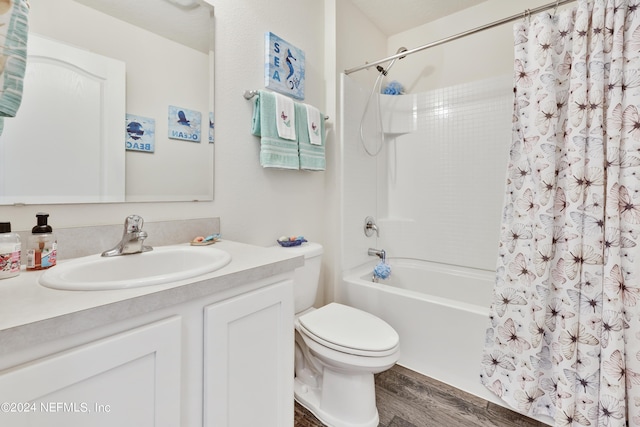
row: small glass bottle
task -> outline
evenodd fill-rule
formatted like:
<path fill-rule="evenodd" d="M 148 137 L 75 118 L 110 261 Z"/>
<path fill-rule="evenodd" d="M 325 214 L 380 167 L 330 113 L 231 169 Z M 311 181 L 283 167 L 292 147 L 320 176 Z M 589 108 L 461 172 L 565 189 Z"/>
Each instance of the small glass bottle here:
<path fill-rule="evenodd" d="M 39 270 L 48 268 L 56 265 L 57 255 L 57 242 L 53 234 L 53 230 L 51 226 L 47 224 L 47 219 L 49 215 L 45 213 L 36 213 L 37 221 L 37 225 L 32 228 L 32 234 L 29 239 L 29 245 L 27 255 L 27 270 Z"/>
<path fill-rule="evenodd" d="M 19 235 L 16 233 L 11 232 L 11 226 L 10 222 L 0 222 L 0 279 L 3 279 L 17 276 L 20 272 L 21 262 L 21 243 Z"/>

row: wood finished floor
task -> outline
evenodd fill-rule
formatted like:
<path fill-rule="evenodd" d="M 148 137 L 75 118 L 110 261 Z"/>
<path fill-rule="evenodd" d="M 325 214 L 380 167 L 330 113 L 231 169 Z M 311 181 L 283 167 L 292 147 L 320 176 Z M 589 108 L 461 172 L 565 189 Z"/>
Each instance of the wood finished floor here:
<path fill-rule="evenodd" d="M 401 366 L 397 365 L 390 369 L 376 376 L 376 395 L 380 421 L 379 427 L 549 427 L 544 424 L 430 378 L 424 376 Z M 295 427 L 319 427 L 323 426 L 310 412 L 296 402 L 295 407 Z"/>

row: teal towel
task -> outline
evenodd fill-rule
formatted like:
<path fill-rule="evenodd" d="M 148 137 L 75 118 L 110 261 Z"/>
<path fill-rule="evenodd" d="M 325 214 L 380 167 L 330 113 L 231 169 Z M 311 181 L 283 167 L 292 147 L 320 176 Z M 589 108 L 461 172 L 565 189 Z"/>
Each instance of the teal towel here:
<path fill-rule="evenodd" d="M 2 132 L 4 117 L 15 117 L 22 100 L 23 82 L 26 68 L 27 56 L 28 22 L 29 5 L 27 0 L 15 0 L 11 9 L 4 14 L 0 16 L 0 49 L 4 62 L 4 66 L 0 71 L 0 133 Z"/>
<path fill-rule="evenodd" d="M 299 150 L 300 168 L 305 170 L 316 171 L 324 171 L 326 166 L 325 151 L 325 125 L 324 120 L 321 120 L 320 132 L 322 143 L 321 145 L 314 145 L 310 143 L 308 124 L 307 110 L 305 104 L 296 103 L 295 105 L 296 113 L 295 111 Z"/>
<path fill-rule="evenodd" d="M 276 117 L 276 104 L 275 95 L 267 91 L 260 90 L 255 99 L 252 124 L 252 134 L 261 138 L 260 155 L 260 164 L 264 167 L 290 169 L 300 169 L 300 164 L 298 150 L 298 142 L 279 138 L 277 130 Z"/>

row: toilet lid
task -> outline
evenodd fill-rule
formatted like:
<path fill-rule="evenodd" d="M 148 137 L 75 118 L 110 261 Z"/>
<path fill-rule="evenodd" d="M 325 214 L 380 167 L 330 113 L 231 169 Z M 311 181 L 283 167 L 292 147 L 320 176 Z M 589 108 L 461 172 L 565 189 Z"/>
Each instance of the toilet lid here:
<path fill-rule="evenodd" d="M 332 303 L 298 317 L 300 324 L 310 333 L 327 342 L 346 349 L 373 352 L 382 352 L 392 349 L 398 345 L 399 337 L 397 333 L 391 326 L 381 319 L 371 314 L 355 308 L 336 303 Z"/>

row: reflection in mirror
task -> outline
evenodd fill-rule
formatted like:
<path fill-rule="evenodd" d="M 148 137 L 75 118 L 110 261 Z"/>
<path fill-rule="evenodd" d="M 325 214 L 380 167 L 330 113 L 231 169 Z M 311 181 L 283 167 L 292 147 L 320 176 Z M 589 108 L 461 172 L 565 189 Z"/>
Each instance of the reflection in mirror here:
<path fill-rule="evenodd" d="M 98 101 L 91 101 L 94 109 L 102 112 L 103 117 L 89 119 L 78 111 L 67 111 L 72 94 L 85 93 L 91 85 L 77 77 L 67 78 L 67 87 L 51 94 L 38 89 L 37 83 L 29 87 L 26 76 L 23 103 L 16 119 L 5 119 L 5 131 L 0 138 L 0 204 L 30 203 L 93 203 L 103 201 L 184 201 L 213 199 L 214 144 L 209 142 L 209 117 L 213 110 L 213 9 L 202 1 L 144 0 L 30 0 L 30 34 L 37 34 L 34 38 L 57 43 L 66 48 L 75 49 L 110 59 L 126 68 L 126 104 L 119 107 L 123 113 L 144 118 L 155 125 L 153 152 L 125 150 L 127 135 L 124 115 L 120 117 L 120 127 L 115 136 L 107 131 L 103 108 L 109 97 L 100 86 L 91 90 L 99 92 Z M 169 137 L 170 127 L 175 127 L 179 118 L 170 115 L 170 107 L 201 115 L 200 142 Z M 8 197 L 6 189 L 28 180 L 2 174 L 5 159 L 31 174 L 29 180 L 39 183 L 40 190 L 31 195 L 21 190 Z M 31 128 L 40 127 L 41 132 L 38 136 L 17 134 L 7 129 L 19 118 Z M 114 177 L 118 187 L 118 173 L 125 186 L 125 195 L 102 194 L 109 178 Z M 55 126 L 39 126 L 47 122 L 44 115 L 67 121 L 65 131 L 54 131 Z M 118 166 L 118 155 L 108 158 L 108 147 L 115 147 L 125 164 Z M 47 105 L 46 114 L 28 106 L 27 102 Z M 78 75 L 95 79 L 99 72 L 81 70 Z M 79 140 L 82 147 L 70 148 L 68 142 L 72 139 Z M 22 146 L 21 153 L 3 150 L 16 145 Z M 182 132 L 191 135 L 197 133 L 194 126 Z M 97 190 L 87 190 L 90 182 Z M 57 108 L 59 115 L 48 114 Z M 112 88 L 108 78 L 105 87 Z M 27 75 L 31 67 L 28 59 Z M 67 185 L 71 190 L 62 190 Z"/>
<path fill-rule="evenodd" d="M 122 202 L 125 197 L 125 153 L 120 144 L 109 143 L 122 135 L 122 118 L 125 113 L 125 63 L 30 33 L 22 104 L 17 117 L 8 120 L 0 141 L 0 185 L 0 200 L 5 204 L 17 203 Z"/>

